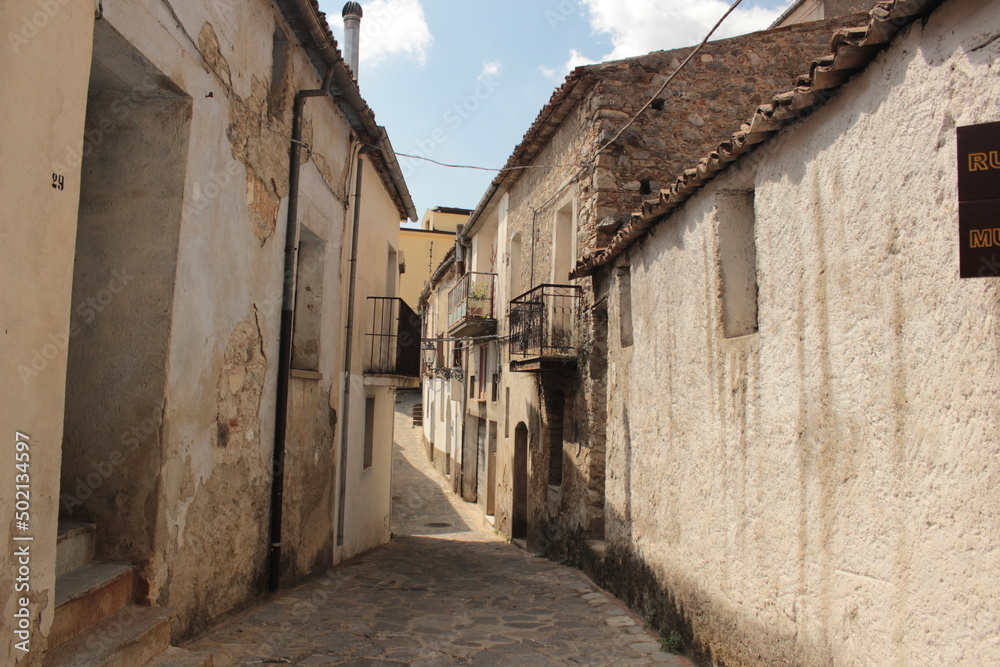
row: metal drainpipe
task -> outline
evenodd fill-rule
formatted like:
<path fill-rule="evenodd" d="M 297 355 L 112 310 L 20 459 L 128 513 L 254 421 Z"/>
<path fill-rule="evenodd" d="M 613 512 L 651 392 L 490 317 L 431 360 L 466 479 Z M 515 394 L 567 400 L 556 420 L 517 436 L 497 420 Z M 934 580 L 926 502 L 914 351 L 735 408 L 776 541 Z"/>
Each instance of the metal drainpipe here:
<path fill-rule="evenodd" d="M 276 398 L 275 429 L 272 474 L 268 579 L 269 591 L 276 592 L 280 585 L 280 571 L 285 451 L 288 416 L 288 399 L 291 368 L 298 236 L 298 207 L 302 140 L 305 102 L 308 98 L 328 95 L 333 72 L 330 68 L 320 89 L 298 91 L 294 102 L 292 140 L 290 151 L 289 191 L 284 262 L 282 305 L 279 339 L 278 374 Z"/>
<path fill-rule="evenodd" d="M 535 240 L 536 230 L 536 222 L 538 209 L 532 209 L 531 247 L 530 274 L 528 289 L 530 290 L 534 289 L 535 252 L 536 238 Z"/>
<path fill-rule="evenodd" d="M 356 169 L 356 181 L 350 264 L 347 322 L 346 327 L 344 394 L 341 417 L 341 437 L 337 529 L 336 546 L 343 546 L 345 529 L 346 505 L 347 458 L 349 441 L 351 370 L 353 351 L 353 337 L 356 285 L 358 242 L 360 223 L 363 162 L 361 155 L 375 149 L 364 147 L 359 151 Z"/>

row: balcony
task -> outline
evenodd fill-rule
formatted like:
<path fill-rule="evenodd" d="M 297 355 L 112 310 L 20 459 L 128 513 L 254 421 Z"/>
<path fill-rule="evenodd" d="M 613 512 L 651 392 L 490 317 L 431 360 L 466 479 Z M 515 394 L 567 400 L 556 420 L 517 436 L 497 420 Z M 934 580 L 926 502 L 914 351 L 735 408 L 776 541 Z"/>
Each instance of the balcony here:
<path fill-rule="evenodd" d="M 577 317 L 578 306 L 581 296 L 581 287 L 572 285 L 547 285 L 539 286 L 511 301 L 509 314 L 511 370 L 531 372 L 571 369 L 576 365 L 578 348 Z"/>
<path fill-rule="evenodd" d="M 366 335 L 364 362 L 365 384 L 403 387 L 419 387 L 420 375 L 420 318 L 402 299 L 385 297 L 368 297 L 368 309 L 371 315 L 369 331 Z"/>
<path fill-rule="evenodd" d="M 449 293 L 449 316 L 448 321 L 449 335 L 455 337 L 467 337 L 495 333 L 497 324 L 494 302 L 496 279 L 496 274 L 471 272 L 464 275 Z"/>

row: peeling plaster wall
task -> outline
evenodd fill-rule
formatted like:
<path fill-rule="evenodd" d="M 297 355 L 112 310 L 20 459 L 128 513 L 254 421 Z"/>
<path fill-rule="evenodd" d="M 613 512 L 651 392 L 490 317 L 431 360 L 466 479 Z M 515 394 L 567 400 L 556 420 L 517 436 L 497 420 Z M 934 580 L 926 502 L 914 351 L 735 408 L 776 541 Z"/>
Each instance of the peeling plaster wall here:
<path fill-rule="evenodd" d="M 155 546 L 143 571 L 151 601 L 177 610 L 174 637 L 186 636 L 256 598 L 263 590 L 266 570 L 285 222 L 287 206 L 291 100 L 296 90 L 319 87 L 320 78 L 300 48 L 286 46 L 284 75 L 272 82 L 272 41 L 276 24 L 284 25 L 269 3 L 172 3 L 193 42 L 182 33 L 161 2 L 142 2 L 105 8 L 105 17 L 193 99 L 183 216 L 181 222 L 164 414 L 160 510 L 156 518 Z M 318 98 L 307 102 L 305 140 L 313 150 L 303 150 L 300 221 L 325 243 L 318 379 L 292 379 L 284 517 L 291 536 L 283 547 L 285 584 L 332 563 L 333 497 L 333 432 L 340 395 L 338 371 L 342 356 L 342 245 L 351 140 L 349 126 L 330 99 Z"/>
<path fill-rule="evenodd" d="M 75 258 L 61 486 L 61 515 L 97 523 L 97 546 L 104 558 L 129 562 L 142 562 L 153 549 L 159 489 L 155 483 L 161 463 L 164 390 L 191 107 L 190 98 L 151 83 L 163 75 L 146 64 L 104 21 L 96 27 L 94 65 L 91 77 L 86 133 L 89 149 L 84 159 Z M 121 82 L 139 81 L 145 81 L 139 91 Z"/>
<path fill-rule="evenodd" d="M 54 609 L 55 551 L 68 333 L 67 317 L 71 303 L 76 224 L 80 189 L 80 165 L 93 34 L 93 6 L 86 3 L 67 3 L 40 28 L 31 23 L 32 14 L 23 3 L 1 3 L 0 8 L 0 85 L 5 92 L 0 98 L 0 155 L 18 157 L 0 163 L 0 263 L 5 268 L 0 293 L 0 447 L 5 475 L 0 490 L 0 538 L 5 546 L 0 558 L 0 586 L 5 593 L 0 609 L 0 654 L 7 664 L 40 665 Z M 14 554 L 12 536 L 25 533 L 16 529 L 14 475 L 17 431 L 30 436 L 30 480 L 31 590 L 27 592 L 32 628 L 30 652 L 16 651 L 15 620 L 19 595 L 14 595 L 18 564 Z M 57 170 L 64 176 L 64 190 L 53 189 L 50 175 Z M 66 59 L 53 68 L 51 53 Z"/>
<path fill-rule="evenodd" d="M 955 126 L 997 120 L 1000 4 L 951 0 L 928 18 L 905 29 L 893 46 L 824 108 L 721 175 L 631 251 L 634 347 L 619 347 L 617 289 L 611 289 L 610 362 L 607 505 L 610 586 L 634 605 L 685 626 L 716 664 L 786 665 L 869 664 L 993 664 L 999 660 L 996 570 L 1000 567 L 997 404 L 1000 385 L 998 286 L 995 281 L 958 279 Z M 759 333 L 727 340 L 722 333 L 715 198 L 727 190 L 755 190 Z"/>
<path fill-rule="evenodd" d="M 99 30 L 119 33 L 125 47 L 104 51 L 98 75 L 87 77 L 95 44 L 93 4 L 65 2 L 16 48 L 0 50 L 5 125 L 0 140 L 4 154 L 20 156 L 15 171 L 3 170 L 0 254 L 15 278 L 0 285 L 3 313 L 0 358 L 10 382 L 0 390 L 5 453 L 13 462 L 15 429 L 32 438 L 32 525 L 36 528 L 30 599 L 35 631 L 29 664 L 37 664 L 51 619 L 63 409 L 68 373 L 72 409 L 67 412 L 70 477 L 82 470 L 116 468 L 102 480 L 85 516 L 99 520 L 99 558 L 121 558 L 139 564 L 140 588 L 150 603 L 175 609 L 174 640 L 190 635 L 260 596 L 266 571 L 278 349 L 292 100 L 295 90 L 317 88 L 322 80 L 271 2 L 174 2 L 142 1 L 105 4 Z M 342 388 L 345 267 L 344 240 L 353 141 L 348 123 L 331 99 L 317 97 L 307 104 L 299 219 L 324 243 L 317 371 L 292 380 L 289 429 L 283 567 L 287 584 L 332 564 L 336 467 L 333 452 Z M 388 539 L 390 432 L 380 427 L 378 480 L 362 483 L 351 523 L 353 549 L 371 547 Z M 99 286 L 113 268 L 123 275 L 106 290 L 121 302 L 100 306 L 109 325 L 67 365 L 74 261 L 77 247 L 96 262 L 77 262 L 78 297 Z M 368 169 L 363 201 L 365 238 L 397 244 L 399 215 L 375 170 Z M 89 127 L 90 159 L 110 181 L 94 178 L 80 207 L 81 160 L 89 81 L 98 101 L 128 121 Z M 18 34 L 33 17 L 6 3 L 0 10 L 3 35 Z M 110 457 L 125 436 L 138 442 L 141 462 Z M 358 295 L 384 291 L 385 262 L 365 279 Z M 279 48 L 281 69 L 272 73 L 272 43 L 276 28 L 288 41 Z M 101 247 L 123 247 L 127 265 L 114 265 Z M 379 388 L 380 405 L 391 426 L 392 392 Z M 153 75 L 148 81 L 129 73 L 127 63 L 140 63 Z M 126 99 L 118 105 L 103 92 L 109 80 Z M 131 160 L 108 165 L 100 161 L 114 149 Z M 0 507 L 13 514 L 14 496 L 0 490 Z M 97 241 L 77 236 L 77 215 Z M 134 409 L 136 402 L 157 407 L 150 419 Z M 118 285 L 134 273 L 144 289 Z M 8 553 L 0 581 L 16 570 Z M 137 202 L 160 199 L 170 206 L 140 206 Z M 64 190 L 52 186 L 51 172 L 61 175 Z M 5 619 L 13 619 L 14 599 L 5 605 Z M 53 70 L 51 53 L 68 59 Z M 116 362 L 101 366 L 92 351 Z M 6 656 L 12 633 L 2 639 Z"/>

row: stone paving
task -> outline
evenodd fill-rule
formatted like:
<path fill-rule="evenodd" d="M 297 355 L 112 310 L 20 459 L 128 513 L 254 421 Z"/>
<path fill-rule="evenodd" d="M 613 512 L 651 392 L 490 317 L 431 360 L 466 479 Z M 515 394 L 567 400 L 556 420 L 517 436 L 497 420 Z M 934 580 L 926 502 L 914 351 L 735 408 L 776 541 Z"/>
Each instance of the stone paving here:
<path fill-rule="evenodd" d="M 394 466 L 394 538 L 389 545 L 337 568 L 317 580 L 284 593 L 208 633 L 187 648 L 215 651 L 215 666 L 271 664 L 320 665 L 651 665 L 690 665 L 686 660 L 661 652 L 656 638 L 617 600 L 598 588 L 580 572 L 526 553 L 500 539 L 488 527 L 477 506 L 465 503 L 445 490 L 444 482 L 425 460 L 419 429 L 411 426 L 410 411 L 419 394 L 400 392 L 395 421 L 397 451 Z"/>

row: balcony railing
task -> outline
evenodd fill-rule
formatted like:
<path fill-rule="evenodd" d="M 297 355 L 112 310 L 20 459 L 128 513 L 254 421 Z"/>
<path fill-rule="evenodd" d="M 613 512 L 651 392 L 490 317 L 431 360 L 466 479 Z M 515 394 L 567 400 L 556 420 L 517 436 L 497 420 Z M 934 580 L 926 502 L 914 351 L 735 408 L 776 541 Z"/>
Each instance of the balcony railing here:
<path fill-rule="evenodd" d="M 578 345 L 576 320 L 581 291 L 579 286 L 545 284 L 537 287 L 511 301 L 509 315 L 511 359 L 515 364 L 534 360 L 551 360 L 564 365 L 575 360 Z"/>
<path fill-rule="evenodd" d="M 449 332 L 455 336 L 468 336 L 484 332 L 496 326 L 495 297 L 496 274 L 471 272 L 464 275 L 449 293 Z"/>
<path fill-rule="evenodd" d="M 371 316 L 371 326 L 366 336 L 366 356 L 364 360 L 364 373 L 371 375 L 397 375 L 411 377 L 420 377 L 420 318 L 402 299 L 383 297 L 367 297 Z"/>

